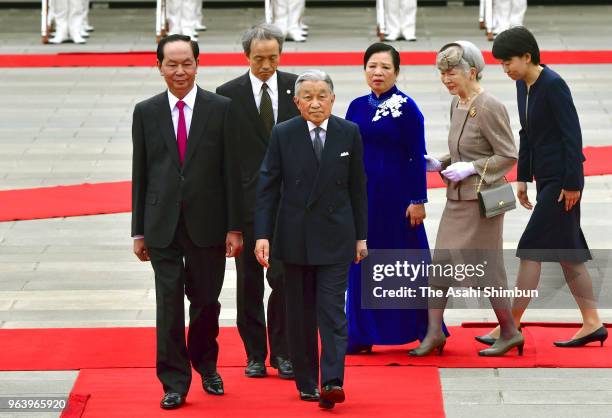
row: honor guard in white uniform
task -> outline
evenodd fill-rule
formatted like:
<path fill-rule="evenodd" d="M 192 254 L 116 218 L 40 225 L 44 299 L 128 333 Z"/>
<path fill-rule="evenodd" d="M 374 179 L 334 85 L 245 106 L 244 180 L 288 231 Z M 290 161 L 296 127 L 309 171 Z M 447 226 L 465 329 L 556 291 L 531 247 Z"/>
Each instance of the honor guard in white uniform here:
<path fill-rule="evenodd" d="M 495 35 L 515 26 L 523 26 L 524 17 L 527 9 L 527 0 L 494 0 L 493 12 L 494 16 L 494 23 L 493 32 Z"/>
<path fill-rule="evenodd" d="M 306 41 L 306 32 L 307 26 L 302 23 L 302 19 L 305 8 L 305 0 L 273 0 L 266 2 L 266 6 L 272 8 L 272 23 L 281 30 L 288 41 L 302 42 Z"/>
<path fill-rule="evenodd" d="M 180 34 L 188 36 L 195 40 L 197 39 L 196 24 L 197 20 L 196 13 L 196 8 L 202 4 L 195 0 L 167 0 L 167 17 L 169 34 Z"/>
<path fill-rule="evenodd" d="M 84 10 L 83 0 L 53 0 L 53 15 L 55 22 L 55 36 L 47 41 L 52 44 L 60 44 L 68 40 L 72 40 L 75 44 L 83 44 L 87 42 L 82 35 L 83 32 Z"/>
<path fill-rule="evenodd" d="M 196 3 L 196 11 L 195 16 L 196 20 L 195 23 L 195 27 L 196 31 L 206 31 L 207 29 L 203 22 L 203 13 L 202 2 L 201 0 L 197 0 Z"/>
<path fill-rule="evenodd" d="M 417 0 L 383 0 L 382 8 L 384 9 L 384 25 L 381 25 L 380 19 L 382 18 L 380 11 L 377 13 L 379 29 L 384 27 L 384 40 L 391 41 L 402 39 L 409 41 L 416 41 L 416 26 Z"/>

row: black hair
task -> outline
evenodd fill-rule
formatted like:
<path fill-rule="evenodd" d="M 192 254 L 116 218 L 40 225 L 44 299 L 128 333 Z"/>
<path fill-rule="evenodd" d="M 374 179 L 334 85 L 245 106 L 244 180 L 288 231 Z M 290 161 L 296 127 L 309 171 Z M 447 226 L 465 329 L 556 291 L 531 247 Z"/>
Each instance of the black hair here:
<path fill-rule="evenodd" d="M 197 42 L 192 40 L 189 36 L 177 34 L 173 34 L 166 37 L 162 38 L 158 44 L 156 53 L 158 62 L 161 64 L 164 58 L 164 48 L 166 44 L 179 41 L 191 43 L 190 44 L 195 60 L 197 61 L 199 56 L 199 46 Z"/>
<path fill-rule="evenodd" d="M 398 72 L 400 68 L 400 55 L 398 51 L 392 46 L 387 44 L 378 42 L 373 44 L 369 46 L 365 52 L 364 57 L 364 70 L 366 67 L 368 62 L 372 55 L 377 53 L 384 52 L 388 52 L 391 56 L 393 63 L 395 72 Z"/>
<path fill-rule="evenodd" d="M 514 57 L 521 57 L 528 53 L 531 55 L 531 62 L 535 65 L 540 65 L 540 50 L 537 42 L 533 34 L 526 28 L 522 26 L 517 26 L 502 32 L 496 36 L 492 49 L 492 53 L 495 58 L 499 60 L 508 60 Z"/>

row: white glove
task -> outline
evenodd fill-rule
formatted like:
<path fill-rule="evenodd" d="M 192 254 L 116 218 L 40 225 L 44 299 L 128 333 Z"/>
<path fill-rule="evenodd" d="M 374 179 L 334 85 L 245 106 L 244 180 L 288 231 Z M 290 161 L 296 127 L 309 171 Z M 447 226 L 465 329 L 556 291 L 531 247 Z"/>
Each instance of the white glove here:
<path fill-rule="evenodd" d="M 476 173 L 477 172 L 472 162 L 457 162 L 452 164 L 440 173 L 453 182 L 458 182 Z"/>
<path fill-rule="evenodd" d="M 428 155 L 424 155 L 424 157 L 426 161 L 426 171 L 431 172 L 437 172 L 441 171 L 442 166 L 440 161 L 435 158 Z"/>

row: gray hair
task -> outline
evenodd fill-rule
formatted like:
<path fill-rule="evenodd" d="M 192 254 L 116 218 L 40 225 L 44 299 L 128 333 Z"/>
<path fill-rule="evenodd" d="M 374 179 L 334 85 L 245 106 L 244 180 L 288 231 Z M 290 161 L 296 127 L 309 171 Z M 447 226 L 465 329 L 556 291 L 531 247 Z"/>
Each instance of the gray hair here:
<path fill-rule="evenodd" d="M 448 71 L 454 68 L 460 68 L 467 73 L 472 68 L 476 69 L 477 75 L 477 80 L 481 80 L 483 71 L 485 67 L 485 62 L 481 51 L 476 45 L 468 41 L 459 40 L 455 42 L 447 44 L 441 48 L 437 55 L 436 61 L 436 65 L 439 70 L 443 72 Z"/>
<path fill-rule="evenodd" d="M 296 80 L 294 90 L 294 94 L 297 98 L 301 84 L 305 81 L 322 81 L 326 82 L 328 86 L 331 93 L 333 94 L 334 90 L 334 86 L 332 81 L 330 77 L 326 72 L 316 69 L 310 69 L 300 74 Z"/>
<path fill-rule="evenodd" d="M 284 40 L 284 36 L 281 30 L 276 25 L 265 23 L 260 23 L 247 30 L 243 35 L 241 41 L 244 52 L 247 56 L 250 55 L 252 41 L 257 40 L 276 40 L 279 46 L 279 51 L 282 51 Z"/>

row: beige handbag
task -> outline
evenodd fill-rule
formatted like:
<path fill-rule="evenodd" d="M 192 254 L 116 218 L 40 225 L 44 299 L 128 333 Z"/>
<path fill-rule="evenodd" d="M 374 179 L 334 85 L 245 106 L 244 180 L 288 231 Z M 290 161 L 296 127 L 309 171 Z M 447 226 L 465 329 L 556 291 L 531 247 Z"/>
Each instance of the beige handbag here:
<path fill-rule="evenodd" d="M 476 190 L 479 202 L 481 216 L 487 218 L 491 218 L 516 208 L 516 199 L 511 184 L 506 181 L 506 184 L 494 186 L 481 191 L 481 189 L 488 166 L 490 158 L 486 161 L 482 177 L 481 178 Z"/>

